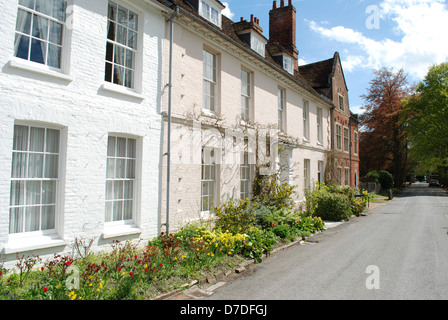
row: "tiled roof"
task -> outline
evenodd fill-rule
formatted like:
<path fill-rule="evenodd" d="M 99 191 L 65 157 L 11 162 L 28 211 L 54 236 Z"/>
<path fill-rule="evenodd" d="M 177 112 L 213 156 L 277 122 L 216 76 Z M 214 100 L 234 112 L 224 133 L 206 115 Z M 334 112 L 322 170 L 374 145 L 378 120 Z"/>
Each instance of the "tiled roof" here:
<path fill-rule="evenodd" d="M 305 66 L 299 67 L 299 72 L 296 71 L 293 77 L 296 83 L 320 98 L 324 98 L 328 102 L 332 102 L 323 97 L 316 89 L 320 87 L 324 87 L 328 86 L 328 78 L 332 71 L 334 58 L 328 60 L 315 63 Z M 191 3 L 187 0 L 156 0 L 160 3 L 168 7 L 172 8 L 176 5 L 191 14 L 200 19 L 218 32 L 222 33 L 246 49 L 252 51 L 249 45 L 240 39 L 233 28 L 235 22 L 223 15 L 221 28 L 218 27 L 200 16 Z M 265 57 L 260 57 L 260 59 L 264 60 L 270 64 L 278 67 L 278 64 L 270 54 L 268 50 L 265 51 Z M 283 70 L 280 66 L 279 69 Z"/>

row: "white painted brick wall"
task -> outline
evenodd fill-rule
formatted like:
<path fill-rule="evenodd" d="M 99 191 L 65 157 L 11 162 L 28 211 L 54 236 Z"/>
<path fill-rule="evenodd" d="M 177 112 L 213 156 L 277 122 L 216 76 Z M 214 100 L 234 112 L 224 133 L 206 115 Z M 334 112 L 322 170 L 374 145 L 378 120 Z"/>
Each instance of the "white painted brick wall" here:
<path fill-rule="evenodd" d="M 139 1 L 131 1 L 140 14 L 140 25 L 144 30 L 139 46 L 145 49 L 140 60 L 142 64 L 141 99 L 103 90 L 106 43 L 107 13 L 108 0 L 75 0 L 73 4 L 73 28 L 70 33 L 69 58 L 69 74 L 73 80 L 69 81 L 10 67 L 9 61 L 13 59 L 14 35 L 17 11 L 17 0 L 3 0 L 0 4 L 0 110 L 0 238 L 0 251 L 12 243 L 9 237 L 9 209 L 13 130 L 15 121 L 24 121 L 30 125 L 42 123 L 49 124 L 62 128 L 63 145 L 60 175 L 61 181 L 60 193 L 61 207 L 57 231 L 60 238 L 67 241 L 68 245 L 62 248 L 70 252 L 75 237 L 96 238 L 95 249 L 112 241 L 100 239 L 104 228 L 106 160 L 108 133 L 131 135 L 138 138 L 140 146 L 139 198 L 137 226 L 143 231 L 136 237 L 149 238 L 156 236 L 159 230 L 160 192 L 160 147 L 162 131 L 161 119 L 163 48 L 165 33 L 165 21 L 159 10 Z M 35 251 L 35 253 L 52 256 L 53 250 Z M 7 261 L 15 258 L 15 254 L 2 256 Z M 30 239 L 22 242 L 26 246 L 34 241 Z"/>

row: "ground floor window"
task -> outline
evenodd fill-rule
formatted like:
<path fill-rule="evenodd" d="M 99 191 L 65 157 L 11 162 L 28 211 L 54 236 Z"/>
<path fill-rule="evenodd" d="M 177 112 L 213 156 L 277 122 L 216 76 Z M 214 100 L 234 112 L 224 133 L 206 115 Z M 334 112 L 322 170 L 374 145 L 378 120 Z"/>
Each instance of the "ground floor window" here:
<path fill-rule="evenodd" d="M 10 210 L 9 233 L 13 234 L 29 232 L 50 230 L 55 229 L 57 192 L 59 176 L 60 131 L 51 128 L 22 125 L 15 125 L 14 128 L 10 196 Z"/>
<path fill-rule="evenodd" d="M 240 192 L 240 198 L 243 199 L 250 199 L 251 195 L 251 166 L 249 163 L 249 153 L 245 152 L 243 156 L 242 162 L 240 166 L 241 181 Z"/>
<path fill-rule="evenodd" d="M 108 140 L 107 157 L 106 190 L 106 197 L 105 222 L 111 222 L 132 220 L 134 216 L 134 203 L 136 183 L 136 139 L 116 136 L 109 136 Z"/>
<path fill-rule="evenodd" d="M 212 207 L 216 205 L 217 187 L 217 166 L 215 156 L 216 151 L 212 148 L 203 148 L 202 151 L 201 179 L 201 212 L 209 212 Z"/>

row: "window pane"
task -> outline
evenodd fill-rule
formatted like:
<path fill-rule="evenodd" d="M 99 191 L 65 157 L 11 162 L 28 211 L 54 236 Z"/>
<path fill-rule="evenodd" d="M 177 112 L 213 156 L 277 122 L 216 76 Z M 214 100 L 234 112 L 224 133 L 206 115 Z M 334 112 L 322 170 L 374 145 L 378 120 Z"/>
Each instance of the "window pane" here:
<path fill-rule="evenodd" d="M 42 204 L 55 204 L 56 202 L 56 181 L 43 181 L 42 184 Z"/>
<path fill-rule="evenodd" d="M 19 4 L 25 7 L 32 9 L 34 9 L 34 2 L 36 1 L 32 0 L 19 0 Z"/>
<path fill-rule="evenodd" d="M 55 206 L 43 206 L 42 208 L 41 221 L 41 230 L 50 230 L 55 228 Z"/>
<path fill-rule="evenodd" d="M 114 71 L 113 82 L 116 84 L 123 85 L 124 75 L 124 68 L 116 65 L 114 67 Z"/>
<path fill-rule="evenodd" d="M 127 160 L 126 178 L 129 179 L 135 179 L 135 160 L 129 159 L 131 160 Z"/>
<path fill-rule="evenodd" d="M 117 17 L 117 4 L 111 1 L 109 1 L 108 14 L 108 18 L 111 20 L 116 21 Z"/>
<path fill-rule="evenodd" d="M 30 153 L 29 155 L 28 170 L 28 178 L 42 178 L 43 176 L 43 154 L 34 154 Z"/>
<path fill-rule="evenodd" d="M 128 88 L 134 88 L 134 72 L 131 70 L 130 69 L 126 69 L 125 74 L 125 86 Z"/>
<path fill-rule="evenodd" d="M 115 159 L 107 159 L 107 173 L 106 175 L 107 179 L 111 179 L 115 178 Z"/>
<path fill-rule="evenodd" d="M 64 0 L 54 0 L 53 8 L 52 12 L 52 16 L 62 22 L 65 22 L 66 18 L 66 1 Z"/>
<path fill-rule="evenodd" d="M 105 217 L 105 222 L 112 222 L 112 216 L 113 206 L 113 202 L 106 202 Z"/>
<path fill-rule="evenodd" d="M 59 156 L 57 155 L 48 155 L 48 153 L 45 157 L 45 178 L 50 178 L 57 179 L 58 177 L 58 164 Z"/>
<path fill-rule="evenodd" d="M 40 181 L 29 181 L 27 182 L 26 183 L 26 204 L 29 205 L 36 205 L 40 204 L 41 189 L 41 185 Z"/>
<path fill-rule="evenodd" d="M 40 12 L 47 15 L 51 15 L 52 11 L 52 5 L 51 0 L 36 0 L 36 11 Z"/>
<path fill-rule="evenodd" d="M 31 18 L 32 14 L 23 10 L 19 9 L 18 12 L 16 23 L 16 31 L 29 35 L 30 34 L 31 24 Z"/>
<path fill-rule="evenodd" d="M 126 65 L 125 64 L 125 50 L 124 48 L 119 46 L 115 46 L 115 52 L 114 59 L 114 63 L 118 64 L 122 66 Z"/>
<path fill-rule="evenodd" d="M 13 234 L 23 232 L 23 213 L 24 209 L 22 208 L 11 208 L 10 211 L 10 220 L 9 218 L 10 224 L 9 233 Z"/>
<path fill-rule="evenodd" d="M 112 157 L 116 155 L 115 149 L 116 145 L 116 137 L 110 136 L 108 138 L 108 143 L 107 156 L 108 156 Z"/>
<path fill-rule="evenodd" d="M 15 38 L 14 51 L 14 56 L 23 59 L 28 60 L 30 38 L 22 35 L 16 34 Z"/>
<path fill-rule="evenodd" d="M 27 154 L 23 153 L 15 153 L 14 151 L 13 155 L 12 164 L 12 170 L 11 177 L 14 178 L 26 178 L 27 158 Z"/>
<path fill-rule="evenodd" d="M 117 157 L 126 157 L 126 138 L 117 138 Z"/>
<path fill-rule="evenodd" d="M 117 37 L 116 41 L 121 44 L 126 45 L 127 45 L 127 29 L 124 27 L 120 25 L 117 25 Z"/>
<path fill-rule="evenodd" d="M 27 151 L 28 149 L 28 130 L 29 128 L 25 126 L 16 125 L 15 124 L 14 129 L 13 150 L 20 151 Z"/>
<path fill-rule="evenodd" d="M 33 29 L 32 33 L 33 37 L 35 37 L 43 40 L 47 40 L 48 30 L 48 20 L 42 17 L 35 15 L 34 14 L 33 19 Z"/>
<path fill-rule="evenodd" d="M 128 139 L 127 150 L 127 156 L 130 158 L 136 158 L 136 140 L 134 139 Z"/>
<path fill-rule="evenodd" d="M 122 214 L 123 210 L 122 205 L 123 207 L 123 202 L 121 201 L 116 201 L 114 202 L 113 203 L 113 221 L 118 221 L 122 220 Z"/>
<path fill-rule="evenodd" d="M 133 203 L 132 199 L 127 201 L 124 201 L 123 206 L 123 220 L 128 220 L 132 219 Z"/>
<path fill-rule="evenodd" d="M 108 63 L 106 63 L 105 72 L 105 81 L 110 82 L 112 82 L 112 78 L 113 78 L 112 74 L 113 72 L 113 68 L 112 64 Z"/>
<path fill-rule="evenodd" d="M 30 232 L 37 231 L 39 230 L 40 216 L 40 207 L 26 207 L 25 210 L 25 232 Z"/>
<path fill-rule="evenodd" d="M 47 129 L 46 144 L 46 152 L 53 153 L 59 153 L 59 144 L 60 134 L 59 130 Z"/>
<path fill-rule="evenodd" d="M 31 49 L 30 60 L 37 63 L 43 64 L 45 63 L 46 51 L 47 50 L 45 42 L 37 40 L 38 39 L 32 39 L 31 42 Z"/>
<path fill-rule="evenodd" d="M 106 200 L 113 200 L 113 181 L 106 181 Z"/>
<path fill-rule="evenodd" d="M 136 50 L 137 48 L 137 33 L 131 30 L 129 30 L 128 33 L 128 44 L 127 42 L 128 47 L 129 47 Z"/>
<path fill-rule="evenodd" d="M 126 164 L 126 160 L 122 159 L 116 159 L 116 176 L 114 176 L 118 179 L 124 179 L 125 177 Z"/>
<path fill-rule="evenodd" d="M 108 21 L 108 29 L 107 38 L 112 41 L 115 41 L 116 33 L 116 24 L 114 22 L 110 21 Z"/>
<path fill-rule="evenodd" d="M 133 199 L 133 194 L 134 182 L 132 181 L 125 181 L 124 184 L 124 199 L 128 199 L 129 200 Z"/>
<path fill-rule="evenodd" d="M 123 181 L 121 180 L 117 181 L 114 181 L 114 198 L 115 200 L 119 200 L 123 199 Z"/>
<path fill-rule="evenodd" d="M 61 45 L 62 45 L 62 25 L 59 23 L 58 23 L 51 21 L 50 24 L 50 28 L 49 41 L 54 44 Z"/>
<path fill-rule="evenodd" d="M 11 181 L 10 200 L 10 206 L 15 206 L 24 205 L 25 184 L 25 182 L 23 181 Z"/>
<path fill-rule="evenodd" d="M 136 31 L 138 31 L 138 15 L 135 13 L 131 11 L 129 11 L 129 22 L 128 27 Z"/>
<path fill-rule="evenodd" d="M 45 129 L 41 128 L 35 128 L 31 127 L 30 132 L 30 151 L 41 152 L 45 151 L 44 150 L 44 143 Z"/>
<path fill-rule="evenodd" d="M 128 25 L 128 10 L 126 8 L 119 6 L 118 7 L 118 23 L 123 25 L 127 27 Z"/>
<path fill-rule="evenodd" d="M 62 48 L 61 47 L 50 44 L 49 44 L 47 61 L 47 65 L 56 68 L 60 68 L 61 66 L 61 52 Z"/>

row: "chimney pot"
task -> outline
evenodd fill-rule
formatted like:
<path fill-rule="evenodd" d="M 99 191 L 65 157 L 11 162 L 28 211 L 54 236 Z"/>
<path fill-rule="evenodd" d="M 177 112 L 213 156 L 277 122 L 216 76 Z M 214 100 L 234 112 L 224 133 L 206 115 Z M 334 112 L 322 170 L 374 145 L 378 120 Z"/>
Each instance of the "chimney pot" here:
<path fill-rule="evenodd" d="M 284 7 L 285 5 L 285 4 L 284 0 L 281 0 L 280 3 L 280 7 Z"/>
<path fill-rule="evenodd" d="M 292 4 L 292 0 L 288 0 L 288 6 L 291 6 Z"/>
<path fill-rule="evenodd" d="M 277 9 L 277 1 L 273 1 L 273 10 Z"/>

